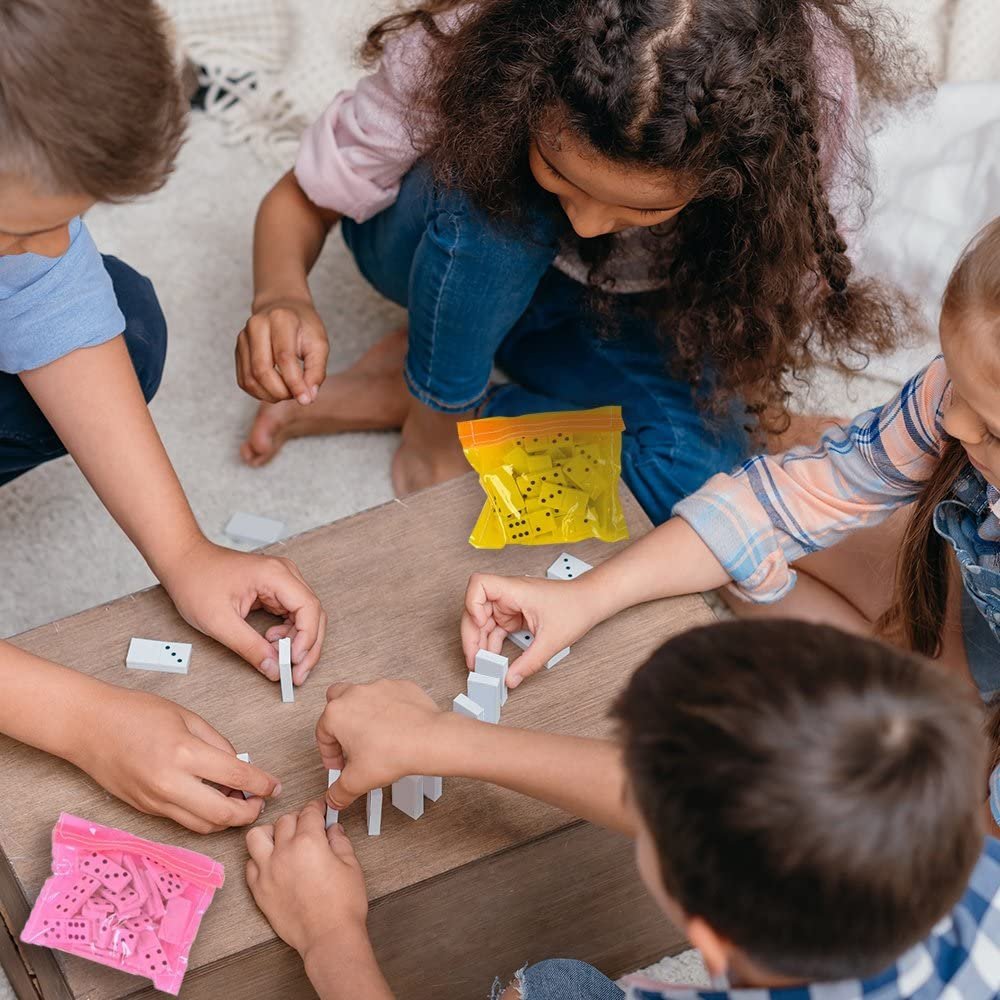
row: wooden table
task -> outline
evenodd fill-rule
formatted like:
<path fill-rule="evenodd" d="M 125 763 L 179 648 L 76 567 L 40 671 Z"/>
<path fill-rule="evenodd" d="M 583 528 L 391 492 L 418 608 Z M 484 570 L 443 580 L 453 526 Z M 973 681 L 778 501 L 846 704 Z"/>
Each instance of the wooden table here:
<path fill-rule="evenodd" d="M 198 712 L 259 764 L 282 778 L 283 794 L 263 815 L 269 820 L 324 793 L 325 777 L 312 734 L 330 683 L 402 676 L 417 680 L 443 708 L 466 686 L 457 624 L 467 578 L 476 570 L 542 575 L 559 547 L 511 547 L 499 552 L 476 551 L 466 541 L 483 499 L 473 475 L 400 502 L 392 502 L 274 547 L 296 561 L 331 615 L 322 662 L 291 705 L 281 704 L 279 690 L 224 649 L 184 624 L 161 589 L 155 588 L 24 634 L 14 641 L 21 647 L 114 683 L 156 692 Z M 381 837 L 366 836 L 363 798 L 341 817 L 367 875 L 372 939 L 389 981 L 405 999 L 485 997 L 493 977 L 546 957 L 579 957 L 615 976 L 681 947 L 683 941 L 659 914 L 635 875 L 628 841 L 508 791 L 461 780 L 447 780 L 444 796 L 415 823 L 385 803 Z M 272 1000 L 314 996 L 297 957 L 269 929 L 244 885 L 244 831 L 198 837 L 168 821 L 139 815 L 60 760 L 0 737 L 0 901 L 8 933 L 0 933 L 0 958 L 20 997 L 101 1000 L 158 996 L 147 982 L 93 963 L 16 941 L 50 868 L 50 832 L 61 810 L 210 854 L 225 864 L 227 879 L 202 924 L 181 995 L 190 1000 Z M 502 724 L 593 736 L 610 736 L 607 708 L 632 671 L 670 634 L 714 618 L 700 596 L 633 608 L 581 640 L 565 662 L 511 694 Z M 131 635 L 194 642 L 189 676 L 126 671 L 123 658 Z M 633 538 L 649 531 L 649 521 L 623 488 L 625 510 Z M 605 560 L 619 547 L 589 541 L 572 549 L 591 564 Z"/>

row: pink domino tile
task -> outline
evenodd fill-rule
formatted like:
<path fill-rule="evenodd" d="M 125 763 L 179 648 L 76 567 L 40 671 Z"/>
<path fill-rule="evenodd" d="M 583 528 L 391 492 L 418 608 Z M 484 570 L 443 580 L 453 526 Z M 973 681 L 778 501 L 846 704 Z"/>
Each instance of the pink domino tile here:
<path fill-rule="evenodd" d="M 95 851 L 82 857 L 79 863 L 80 869 L 85 873 L 95 878 L 113 892 L 118 893 L 131 882 L 131 875 L 120 865 Z"/>
<path fill-rule="evenodd" d="M 149 870 L 143 870 L 142 876 L 148 890 L 148 896 L 142 911 L 148 916 L 155 919 L 161 918 L 165 912 L 162 896 L 155 880 L 154 873 Z"/>
<path fill-rule="evenodd" d="M 169 900 L 182 894 L 188 883 L 179 876 L 169 871 L 163 870 L 156 875 L 155 880 L 157 886 L 163 898 Z"/>
<path fill-rule="evenodd" d="M 137 950 L 131 957 L 127 965 L 128 970 L 149 978 L 161 975 L 170 971 L 170 962 L 158 938 L 150 932 L 145 932 L 140 937 Z"/>
<path fill-rule="evenodd" d="M 94 922 L 89 919 L 54 919 L 42 921 L 42 929 L 43 939 L 40 943 L 50 946 L 60 946 L 64 950 L 68 948 L 79 948 L 95 942 L 95 931 Z"/>
<path fill-rule="evenodd" d="M 121 926 L 125 929 L 134 931 L 138 933 L 146 931 L 155 931 L 156 927 L 156 922 L 147 916 L 139 915 L 122 921 Z"/>
<path fill-rule="evenodd" d="M 82 916 L 94 919 L 100 919 L 109 914 L 114 913 L 114 906 L 110 903 L 102 900 L 88 899 L 84 904 L 81 912 Z"/>
<path fill-rule="evenodd" d="M 148 885 L 142 877 L 138 866 L 130 855 L 126 854 L 123 858 L 122 864 L 131 877 L 131 886 L 138 894 L 140 907 L 145 906 L 149 893 Z"/>
<path fill-rule="evenodd" d="M 79 874 L 73 882 L 62 894 L 53 907 L 60 918 L 68 918 L 76 915 L 102 885 L 98 880 L 86 874 Z"/>
<path fill-rule="evenodd" d="M 192 903 L 188 899 L 181 897 L 177 897 L 169 900 L 166 905 L 166 912 L 160 924 L 158 934 L 161 941 L 176 943 L 182 939 L 188 922 L 192 907 Z"/>
<path fill-rule="evenodd" d="M 115 913 L 119 922 L 140 916 L 142 911 L 138 901 L 131 905 L 123 908 Z"/>
<path fill-rule="evenodd" d="M 107 914 L 98 921 L 95 942 L 97 948 L 102 951 L 108 952 L 113 950 L 116 936 L 117 920 L 114 914 Z"/>
<path fill-rule="evenodd" d="M 128 926 L 131 921 L 116 926 L 113 941 L 114 952 L 124 958 L 134 955 L 139 949 L 144 929 Z"/>
<path fill-rule="evenodd" d="M 132 887 L 126 887 L 120 892 L 115 892 L 104 887 L 99 894 L 99 900 L 111 903 L 119 916 L 137 914 L 141 908 L 139 900 L 139 895 Z"/>

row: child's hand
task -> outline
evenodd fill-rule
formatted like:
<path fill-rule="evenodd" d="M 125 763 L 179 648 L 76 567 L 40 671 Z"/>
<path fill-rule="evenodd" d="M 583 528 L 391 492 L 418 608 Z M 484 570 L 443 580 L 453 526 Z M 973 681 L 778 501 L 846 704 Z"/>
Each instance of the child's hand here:
<path fill-rule="evenodd" d="M 188 623 L 227 646 L 274 682 L 280 679 L 275 647 L 244 620 L 251 611 L 261 608 L 286 619 L 286 624 L 270 630 L 268 635 L 273 641 L 280 634 L 292 634 L 293 679 L 297 685 L 304 681 L 319 659 L 325 634 L 327 618 L 318 598 L 305 582 L 295 565 L 288 559 L 234 551 L 202 540 L 179 561 L 176 569 L 163 575 L 163 583 L 181 614 Z"/>
<path fill-rule="evenodd" d="M 312 801 L 299 812 L 281 816 L 274 825 L 256 826 L 248 832 L 246 839 L 249 856 L 246 866 L 247 883 L 257 904 L 278 935 L 304 958 L 318 947 L 337 950 L 343 941 L 365 933 L 368 903 L 363 874 L 350 842 L 339 823 L 324 831 L 324 807 L 321 801 Z"/>
<path fill-rule="evenodd" d="M 590 607 L 589 590 L 579 581 L 555 581 L 524 577 L 509 577 L 475 574 L 471 578 L 467 589 L 461 627 L 463 650 L 469 670 L 474 670 L 475 655 L 481 648 L 498 654 L 508 633 L 529 630 L 535 638 L 530 647 L 512 662 L 507 677 L 507 688 L 516 688 L 524 678 L 540 671 L 551 657 L 580 638 L 603 618 L 598 610 Z"/>
<path fill-rule="evenodd" d="M 264 808 L 264 798 L 280 793 L 279 781 L 256 766 L 239 761 L 231 744 L 199 716 L 167 700 L 148 693 L 109 686 L 97 702 L 81 710 L 80 729 L 68 758 L 108 791 L 143 813 L 168 817 L 196 833 L 205 834 L 255 822 Z M 240 794 L 228 796 L 205 782 L 210 782 L 257 796 L 246 801 Z"/>
<path fill-rule="evenodd" d="M 327 800 L 335 809 L 344 809 L 366 791 L 387 785 L 409 774 L 436 773 L 432 759 L 446 749 L 440 723 L 451 715 L 441 712 L 430 698 L 413 682 L 384 680 L 366 685 L 335 684 L 327 692 L 328 704 L 317 725 L 316 735 L 324 767 L 342 769 L 341 778 L 328 789 Z"/>
<path fill-rule="evenodd" d="M 321 319 L 310 301 L 295 299 L 275 300 L 257 308 L 238 337 L 235 354 L 238 385 L 250 395 L 262 401 L 272 403 L 293 398 L 304 406 L 313 402 L 325 378 L 329 347 L 327 332 Z"/>

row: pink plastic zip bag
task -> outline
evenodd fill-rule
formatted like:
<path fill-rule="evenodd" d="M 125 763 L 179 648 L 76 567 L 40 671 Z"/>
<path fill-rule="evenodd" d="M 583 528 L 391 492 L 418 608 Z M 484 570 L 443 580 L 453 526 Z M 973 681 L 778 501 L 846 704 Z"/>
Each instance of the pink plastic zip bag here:
<path fill-rule="evenodd" d="M 146 840 L 122 831 L 63 813 L 53 830 L 52 876 L 46 881 L 20 937 L 25 943 L 57 949 L 151 980 L 158 990 L 177 996 L 187 967 L 188 957 L 203 916 L 224 879 L 224 866 L 207 856 L 178 847 Z"/>

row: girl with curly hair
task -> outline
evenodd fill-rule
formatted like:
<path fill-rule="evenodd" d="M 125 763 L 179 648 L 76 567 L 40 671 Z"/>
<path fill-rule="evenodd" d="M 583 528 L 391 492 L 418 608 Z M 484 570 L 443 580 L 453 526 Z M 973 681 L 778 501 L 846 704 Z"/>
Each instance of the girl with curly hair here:
<path fill-rule="evenodd" d="M 878 18 L 855 0 L 430 0 L 371 29 L 363 54 L 378 68 L 335 101 L 305 134 L 295 168 L 266 196 L 256 221 L 254 313 L 237 340 L 239 385 L 264 402 L 242 451 L 246 462 L 262 465 L 292 436 L 364 429 L 403 428 L 393 467 L 394 486 L 401 494 L 467 471 L 454 429 L 461 418 L 621 404 L 625 421 L 623 476 L 654 522 L 666 520 L 675 501 L 744 458 L 755 435 L 787 430 L 787 381 L 809 370 L 819 352 L 845 365 L 894 344 L 894 303 L 876 284 L 853 276 L 842 217 L 864 167 L 858 123 L 859 104 L 885 105 L 903 97 L 912 74 L 907 53 L 890 45 Z M 365 279 L 408 311 L 408 328 L 385 338 L 350 369 L 326 379 L 327 333 L 310 297 L 307 275 L 337 221 Z M 494 364 L 511 380 L 491 385 Z"/>

